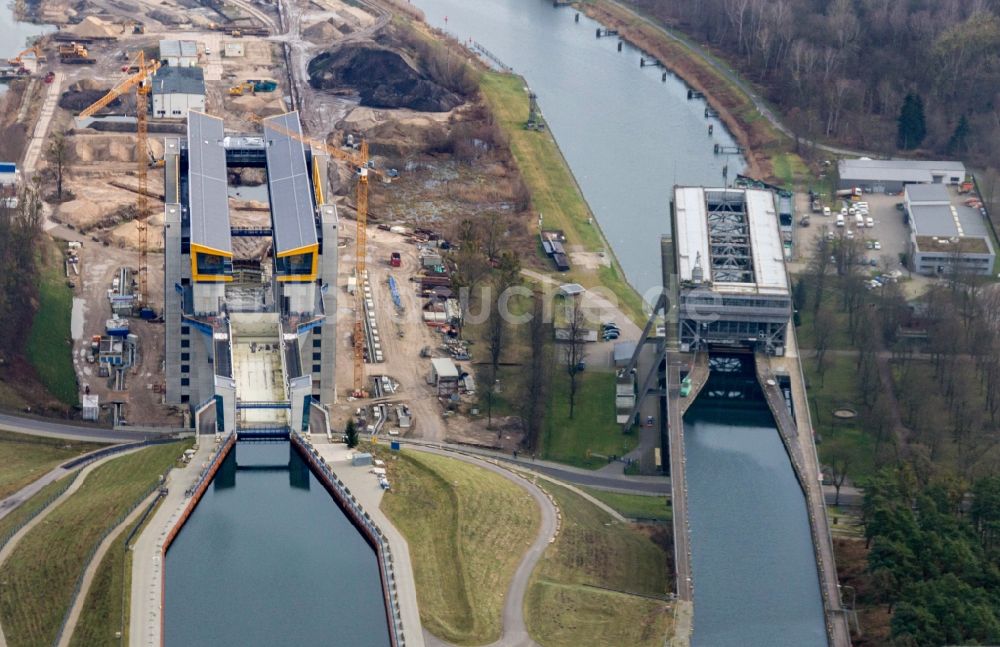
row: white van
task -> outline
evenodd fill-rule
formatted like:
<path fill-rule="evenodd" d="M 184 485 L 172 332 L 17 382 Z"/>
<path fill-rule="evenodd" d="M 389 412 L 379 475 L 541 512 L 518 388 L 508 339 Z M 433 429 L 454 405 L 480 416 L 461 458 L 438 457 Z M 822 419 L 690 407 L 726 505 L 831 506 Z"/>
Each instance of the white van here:
<path fill-rule="evenodd" d="M 855 214 L 855 221 L 857 228 L 864 228 L 865 224 L 865 220 L 863 215 L 859 214 Z"/>
<path fill-rule="evenodd" d="M 873 228 L 875 223 L 873 217 L 868 216 L 866 219 L 866 226 L 869 228 Z"/>
<path fill-rule="evenodd" d="M 843 213 L 837 215 L 836 226 L 839 227 L 844 227 L 845 225 L 845 218 Z"/>
<path fill-rule="evenodd" d="M 831 211 L 830 207 L 826 206 L 824 206 L 822 212 L 823 216 L 828 217 L 831 215 Z"/>

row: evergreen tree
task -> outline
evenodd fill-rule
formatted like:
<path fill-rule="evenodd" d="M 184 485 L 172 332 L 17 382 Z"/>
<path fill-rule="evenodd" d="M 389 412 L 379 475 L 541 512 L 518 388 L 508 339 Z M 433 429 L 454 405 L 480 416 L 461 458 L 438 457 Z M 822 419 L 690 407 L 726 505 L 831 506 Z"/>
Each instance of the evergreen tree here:
<path fill-rule="evenodd" d="M 965 151 L 967 147 L 967 142 L 970 132 L 970 127 L 966 116 L 962 115 L 948 143 L 948 152 L 952 154 L 960 153 Z"/>
<path fill-rule="evenodd" d="M 923 102 L 920 96 L 912 93 L 906 96 L 899 115 L 898 122 L 897 149 L 910 150 L 918 148 L 926 136 L 926 124 L 925 120 Z"/>
<path fill-rule="evenodd" d="M 359 435 L 355 423 L 352 417 L 348 422 L 345 431 L 346 443 L 349 448 L 353 448 L 357 446 L 359 442 Z"/>

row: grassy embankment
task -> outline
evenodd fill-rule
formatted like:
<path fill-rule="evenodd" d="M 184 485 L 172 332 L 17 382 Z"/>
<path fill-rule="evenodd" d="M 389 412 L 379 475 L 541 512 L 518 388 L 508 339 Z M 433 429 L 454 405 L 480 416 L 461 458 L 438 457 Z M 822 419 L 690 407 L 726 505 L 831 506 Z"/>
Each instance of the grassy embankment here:
<path fill-rule="evenodd" d="M 147 526 L 154 515 L 150 514 L 144 521 L 140 520 L 122 530 L 104 556 L 93 579 L 77 623 L 70 645 L 74 647 L 118 647 L 122 644 L 127 644 L 130 613 L 128 594 L 131 589 L 131 570 L 133 553 L 125 550 L 125 539 L 140 523 Z M 117 631 L 122 633 L 123 639 L 114 638 Z"/>
<path fill-rule="evenodd" d="M 62 493 L 69 485 L 68 481 L 73 475 L 68 475 L 42 488 L 42 489 L 0 520 L 0 541 L 29 520 L 46 505 L 49 500 Z"/>
<path fill-rule="evenodd" d="M 540 132 L 524 130 L 523 125 L 527 118 L 529 102 L 523 78 L 514 75 L 489 72 L 482 75 L 480 86 L 483 95 L 493 114 L 507 136 L 512 153 L 524 180 L 531 192 L 533 209 L 543 215 L 545 229 L 560 229 L 566 234 L 568 246 L 579 246 L 589 252 L 604 252 L 613 256 L 613 251 L 604 238 L 554 138 L 548 131 Z M 575 281 L 591 289 L 601 284 L 617 296 L 621 310 L 640 326 L 645 323 L 640 296 L 626 281 L 618 263 L 612 256 L 612 265 L 595 271 L 576 266 L 568 273 L 559 275 L 559 282 Z"/>
<path fill-rule="evenodd" d="M 104 532 L 121 517 L 143 492 L 156 482 L 190 443 L 184 442 L 152 447 L 113 460 L 95 469 L 77 492 L 50 513 L 45 522 L 35 527 L 21 540 L 8 560 L 0 568 L 0 581 L 4 581 L 4 594 L 0 601 L 0 617 L 8 644 L 14 647 L 52 643 L 69 605 L 77 579 L 86 564 L 86 560 Z"/>
<path fill-rule="evenodd" d="M 672 520 L 672 510 L 668 498 L 664 496 L 633 494 L 627 494 L 586 487 L 581 487 L 587 493 L 610 507 L 626 518 L 647 521 L 654 521 L 668 523 Z"/>
<path fill-rule="evenodd" d="M 40 380 L 47 390 L 60 401 L 70 406 L 78 405 L 78 388 L 72 360 L 72 345 L 70 339 L 70 331 L 73 293 L 66 283 L 61 252 L 57 244 L 46 237 L 42 244 L 46 247 L 40 254 L 38 294 L 39 304 L 27 339 L 26 355 L 37 373 Z"/>
<path fill-rule="evenodd" d="M 32 436 L 0 430 L 0 499 L 6 498 L 48 472 L 60 464 L 80 455 L 101 448 L 103 444 L 93 443 L 84 443 L 61 439 Z"/>
<path fill-rule="evenodd" d="M 655 56 L 688 84 L 698 90 L 704 92 L 738 142 L 748 150 L 751 158 L 748 174 L 764 179 L 774 180 L 791 187 L 802 189 L 815 181 L 801 157 L 795 151 L 795 143 L 774 127 L 760 112 L 747 94 L 718 68 L 724 69 L 730 74 L 737 75 L 726 62 L 702 46 L 697 46 L 685 35 L 675 30 L 669 30 L 652 19 L 646 18 L 632 8 L 614 0 L 580 0 L 581 8 L 593 18 L 618 30 L 621 36 Z M 771 106 L 773 113 L 781 114 Z"/>
<path fill-rule="evenodd" d="M 665 601 L 671 577 L 666 551 L 635 527 L 614 522 L 609 515 L 581 497 L 562 487 L 546 481 L 539 484 L 554 496 L 562 512 L 562 529 L 555 543 L 549 547 L 535 571 L 525 599 L 526 624 L 533 638 L 547 647 L 575 647 L 579 645 L 615 645 L 646 646 L 663 645 L 671 620 L 669 604 Z"/>
<path fill-rule="evenodd" d="M 525 551 L 536 536 L 540 521 L 538 508 L 530 496 L 517 485 L 494 473 L 458 460 L 424 453 L 404 451 L 387 454 L 387 467 L 393 487 L 383 499 L 381 508 L 406 538 L 411 552 L 422 624 L 434 635 L 459 645 L 475 645 L 493 642 L 500 637 L 503 600 L 513 574 Z"/>
<path fill-rule="evenodd" d="M 620 426 L 615 422 L 613 400 L 615 373 L 588 370 L 580 374 L 573 418 L 569 418 L 569 379 L 562 367 L 558 366 L 553 369 L 550 387 L 550 402 L 546 413 L 539 443 L 539 456 L 546 459 L 562 462 L 580 467 L 595 469 L 607 464 L 607 456 L 615 455 L 622 456 L 635 447 L 638 439 L 636 434 L 622 435 Z"/>

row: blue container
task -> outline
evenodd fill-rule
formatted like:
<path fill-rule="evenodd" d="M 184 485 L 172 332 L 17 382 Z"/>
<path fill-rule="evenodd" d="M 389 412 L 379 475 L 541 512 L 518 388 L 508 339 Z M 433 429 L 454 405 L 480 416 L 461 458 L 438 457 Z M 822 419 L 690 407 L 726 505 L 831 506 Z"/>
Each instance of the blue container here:
<path fill-rule="evenodd" d="M 392 450 L 396 450 L 396 451 L 400 450 L 400 443 L 397 441 L 391 441 L 390 444 L 390 449 Z"/>

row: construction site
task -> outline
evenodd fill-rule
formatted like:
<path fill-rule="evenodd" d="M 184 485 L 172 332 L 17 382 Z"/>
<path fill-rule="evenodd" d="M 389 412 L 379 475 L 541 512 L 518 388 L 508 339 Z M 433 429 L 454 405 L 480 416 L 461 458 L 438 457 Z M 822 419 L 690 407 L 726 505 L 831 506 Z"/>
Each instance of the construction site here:
<path fill-rule="evenodd" d="M 351 54 L 379 39 L 380 56 L 394 62 L 387 83 L 402 83 L 420 73 L 395 52 L 411 51 L 413 37 L 391 31 L 385 8 L 324 0 L 313 7 L 262 8 L 242 2 L 194 8 L 166 1 L 137 12 L 117 2 L 99 2 L 83 17 L 65 3 L 41 2 L 36 17 L 60 26 L 9 61 L 11 74 L 19 79 L 5 97 L 4 126 L 16 133 L 5 156 L 23 159 L 20 176 L 39 173 L 62 187 L 45 208 L 45 230 L 64 242 L 66 280 L 73 290 L 73 360 L 85 418 L 115 425 L 192 425 L 194 412 L 219 395 L 218 378 L 237 378 L 243 350 L 274 352 L 284 347 L 279 392 L 239 396 L 240 401 L 289 403 L 289 381 L 308 376 L 308 398 L 325 406 L 338 426 L 355 414 L 371 431 L 496 444 L 496 436 L 468 419 L 441 414 L 476 411 L 473 355 L 459 336 L 462 312 L 451 292 L 453 271 L 444 258 L 459 219 L 472 210 L 522 211 L 527 204 L 511 161 L 491 149 L 485 110 L 428 81 L 428 95 L 403 97 L 412 107 L 382 108 L 366 105 L 365 88 L 342 87 L 339 75 L 368 59 Z M 270 154 L 276 137 L 301 145 L 308 185 L 285 189 L 276 183 Z M 279 317 L 268 339 L 240 332 L 240 313 L 266 312 Z M 457 361 L 455 389 L 441 390 L 431 368 L 435 358 Z M 261 131 L 263 122 L 295 110 L 293 132 Z M 527 224 L 515 218 L 509 221 L 510 240 L 532 241 Z M 298 219 L 295 244 L 282 240 L 285 218 Z M 373 397 L 378 404 L 358 410 L 354 399 Z M 369 143 L 375 152 L 370 161 L 358 161 Z M 342 40 L 344 45 L 331 57 L 323 49 Z M 288 336 L 296 336 L 295 357 L 288 356 Z M 521 437 L 516 433 L 500 440 L 515 447 Z M 481 148 L 456 149 L 466 138 Z M 232 340 L 228 350 L 218 345 L 221 334 Z M 544 269 L 542 259 L 526 259 Z"/>

